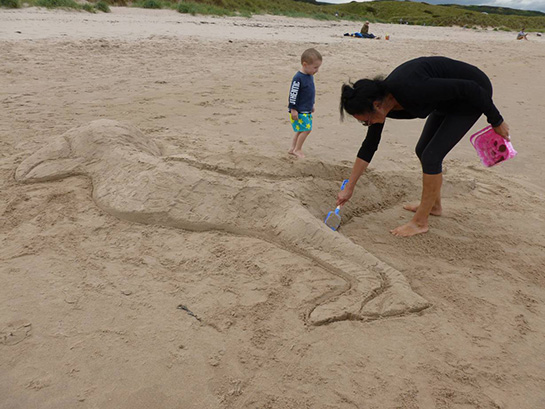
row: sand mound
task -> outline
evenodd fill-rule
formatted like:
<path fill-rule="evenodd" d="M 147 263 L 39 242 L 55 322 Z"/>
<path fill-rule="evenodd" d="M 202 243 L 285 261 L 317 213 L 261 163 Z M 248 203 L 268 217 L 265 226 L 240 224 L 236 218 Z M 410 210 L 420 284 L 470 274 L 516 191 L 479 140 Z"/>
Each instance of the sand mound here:
<path fill-rule="evenodd" d="M 93 184 L 93 197 L 98 206 L 112 215 L 135 222 L 180 228 L 193 231 L 222 231 L 238 235 L 258 238 L 275 244 L 310 259 L 346 282 L 341 288 L 328 291 L 308 303 L 305 318 L 316 325 L 346 319 L 373 319 L 420 311 L 430 305 L 412 291 L 403 276 L 339 234 L 328 229 L 321 220 L 314 217 L 294 195 L 294 187 L 302 183 L 299 177 L 288 177 L 289 181 L 280 179 L 268 180 L 263 176 L 247 174 L 243 179 L 240 172 L 234 177 L 228 169 L 211 170 L 207 167 L 185 162 L 181 159 L 165 161 L 161 158 L 159 147 L 136 128 L 116 121 L 102 119 L 68 131 L 21 163 L 15 174 L 17 180 L 23 182 L 40 182 L 81 174 L 89 176 Z M 314 194 L 313 202 L 323 195 L 314 183 L 310 186 Z"/>

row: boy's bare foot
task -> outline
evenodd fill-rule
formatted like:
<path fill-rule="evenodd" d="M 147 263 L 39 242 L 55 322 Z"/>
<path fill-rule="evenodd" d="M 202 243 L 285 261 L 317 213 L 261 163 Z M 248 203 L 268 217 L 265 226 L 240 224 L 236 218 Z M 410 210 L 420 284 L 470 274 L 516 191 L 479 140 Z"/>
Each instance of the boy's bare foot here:
<path fill-rule="evenodd" d="M 305 156 L 302 151 L 300 151 L 294 150 L 293 154 L 298 158 L 302 159 L 302 158 L 306 157 Z"/>
<path fill-rule="evenodd" d="M 294 149 L 290 149 L 289 151 L 288 149 L 288 154 L 293 155 L 295 156 Z"/>
<path fill-rule="evenodd" d="M 425 233 L 429 230 L 427 225 L 425 226 L 420 226 L 414 222 L 410 221 L 404 225 L 398 227 L 394 229 L 389 232 L 395 236 L 402 237 L 408 237 L 413 236 L 419 234 Z"/>
<path fill-rule="evenodd" d="M 403 207 L 403 209 L 413 212 L 416 212 L 418 209 L 419 205 L 405 204 Z M 442 212 L 442 209 L 443 208 L 434 206 L 431 210 L 430 213 L 432 215 L 437 216 L 441 216 Z"/>

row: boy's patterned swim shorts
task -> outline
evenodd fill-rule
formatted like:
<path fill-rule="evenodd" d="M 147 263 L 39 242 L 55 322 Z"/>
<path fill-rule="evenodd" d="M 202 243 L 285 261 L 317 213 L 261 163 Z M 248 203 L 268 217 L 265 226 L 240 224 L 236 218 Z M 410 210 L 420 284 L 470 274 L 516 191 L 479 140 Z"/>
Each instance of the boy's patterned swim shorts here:
<path fill-rule="evenodd" d="M 294 132 L 298 132 L 311 131 L 312 129 L 312 114 L 310 113 L 299 113 L 298 116 L 298 120 L 294 121 L 290 113 L 289 115 L 291 124 Z"/>

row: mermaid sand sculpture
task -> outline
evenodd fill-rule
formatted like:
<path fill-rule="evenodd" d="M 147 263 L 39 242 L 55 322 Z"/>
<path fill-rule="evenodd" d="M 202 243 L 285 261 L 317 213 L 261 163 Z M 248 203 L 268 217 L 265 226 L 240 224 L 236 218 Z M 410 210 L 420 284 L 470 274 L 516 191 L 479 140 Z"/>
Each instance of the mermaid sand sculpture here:
<path fill-rule="evenodd" d="M 255 237 L 272 243 L 313 261 L 327 271 L 343 279 L 345 284 L 326 292 L 305 304 L 304 321 L 316 325 L 343 320 L 368 320 L 420 311 L 428 307 L 429 303 L 413 291 L 403 275 L 342 235 L 329 229 L 322 221 L 311 214 L 289 189 L 289 182 L 257 177 L 253 173 L 244 178 L 184 160 L 163 157 L 157 144 L 134 127 L 113 120 L 97 120 L 87 125 L 71 129 L 23 161 L 16 170 L 15 179 L 21 182 L 43 182 L 75 175 L 86 175 L 92 179 L 94 201 L 103 210 L 119 218 L 133 222 L 173 227 L 193 231 L 221 231 L 237 235 Z"/>

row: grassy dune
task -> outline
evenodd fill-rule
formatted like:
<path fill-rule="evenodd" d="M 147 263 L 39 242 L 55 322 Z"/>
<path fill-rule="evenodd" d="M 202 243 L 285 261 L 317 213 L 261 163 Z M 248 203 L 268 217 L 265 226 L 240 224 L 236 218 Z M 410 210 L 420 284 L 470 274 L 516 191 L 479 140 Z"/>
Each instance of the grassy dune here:
<path fill-rule="evenodd" d="M 396 24 L 401 21 L 416 25 L 447 26 L 488 27 L 503 30 L 518 30 L 523 27 L 528 31 L 545 31 L 545 13 L 495 7 L 473 6 L 441 5 L 404 1 L 378 1 L 358 3 L 354 2 L 338 5 L 315 2 L 311 0 L 306 1 L 288 0 L 136 0 L 110 0 L 90 1 L 88 5 L 82 5 L 72 0 L 24 0 L 31 6 L 83 9 L 90 12 L 109 11 L 108 5 L 150 8 L 168 8 L 175 9 L 182 13 L 222 15 L 239 15 L 249 17 L 254 14 L 270 14 L 294 17 L 307 17 L 324 20 L 369 20 L 375 22 L 392 23 Z M 21 7 L 21 0 L 0 0 L 0 6 L 12 8 Z"/>
<path fill-rule="evenodd" d="M 367 19 L 371 21 L 389 23 L 399 23 L 401 19 L 411 24 L 421 25 L 448 26 L 490 27 L 515 30 L 525 27 L 529 30 L 542 31 L 545 27 L 545 13 L 490 7 L 482 8 L 475 6 L 468 7 L 451 5 L 439 6 L 423 3 L 403 1 L 393 1 L 353 2 L 345 4 L 337 5 L 307 1 L 283 0 L 192 0 L 183 2 L 179 4 L 192 4 L 195 13 L 206 13 L 206 7 L 216 7 L 232 12 L 238 12 L 244 14 L 258 14 L 265 13 L 292 16 L 303 16 L 321 19 L 333 19 L 362 20 Z"/>

